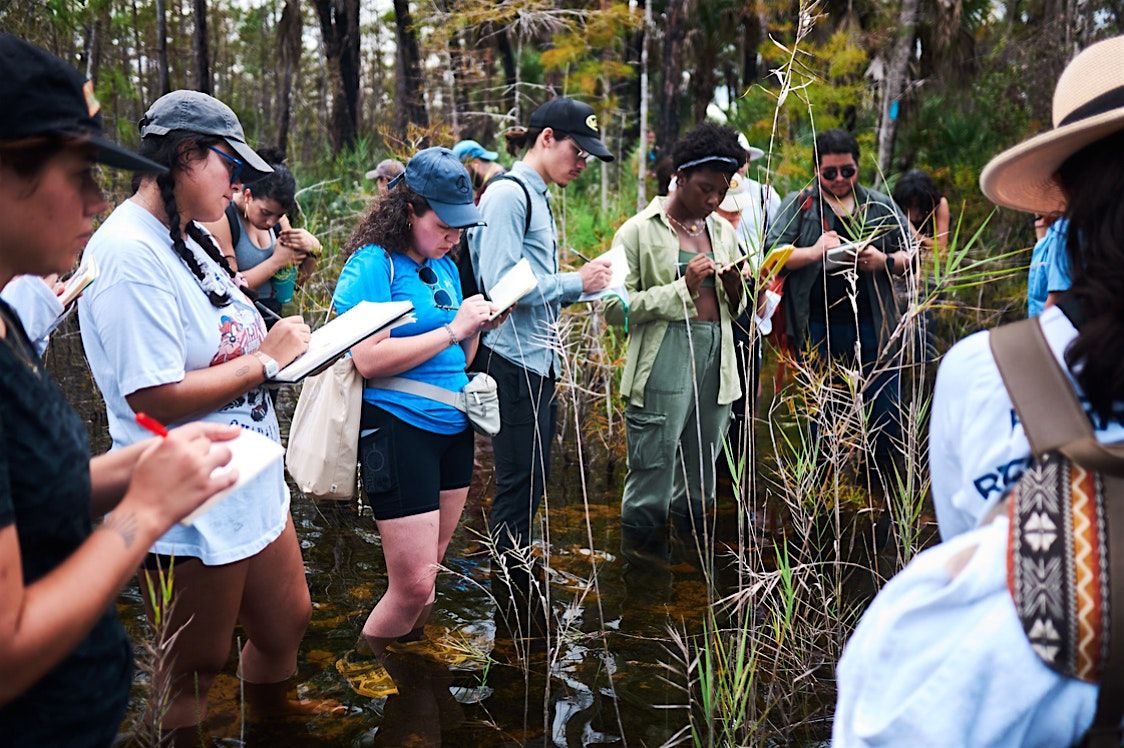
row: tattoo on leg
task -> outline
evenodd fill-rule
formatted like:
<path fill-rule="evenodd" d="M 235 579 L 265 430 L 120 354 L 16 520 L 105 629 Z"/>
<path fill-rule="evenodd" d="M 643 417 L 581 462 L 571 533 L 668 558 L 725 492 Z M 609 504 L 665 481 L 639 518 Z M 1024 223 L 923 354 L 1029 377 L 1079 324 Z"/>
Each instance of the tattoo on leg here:
<path fill-rule="evenodd" d="M 122 539 L 126 548 L 131 548 L 135 542 L 137 533 L 138 523 L 134 515 L 130 513 L 123 514 L 116 511 L 108 517 L 101 526 L 103 529 L 110 530 L 117 533 Z"/>

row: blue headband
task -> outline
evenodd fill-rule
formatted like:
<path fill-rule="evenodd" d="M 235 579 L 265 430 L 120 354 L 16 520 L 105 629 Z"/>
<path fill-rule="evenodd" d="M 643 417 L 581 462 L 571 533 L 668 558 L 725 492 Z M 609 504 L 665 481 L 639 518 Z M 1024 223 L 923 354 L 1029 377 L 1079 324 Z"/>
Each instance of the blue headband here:
<path fill-rule="evenodd" d="M 711 155 L 681 164 L 676 167 L 677 171 L 711 162 L 721 162 L 730 164 L 736 167 L 742 166 L 737 160 L 731 157 L 723 156 L 717 156 Z"/>

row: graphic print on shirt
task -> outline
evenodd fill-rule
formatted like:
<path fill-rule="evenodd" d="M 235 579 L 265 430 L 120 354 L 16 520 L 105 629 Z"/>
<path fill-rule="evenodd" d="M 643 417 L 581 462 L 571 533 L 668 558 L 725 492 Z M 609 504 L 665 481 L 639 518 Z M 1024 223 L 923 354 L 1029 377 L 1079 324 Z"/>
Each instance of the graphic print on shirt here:
<path fill-rule="evenodd" d="M 219 342 L 216 352 L 209 365 L 214 366 L 224 363 L 257 350 L 265 336 L 265 328 L 257 312 L 236 294 L 232 293 L 230 304 L 224 308 L 219 316 Z M 251 419 L 256 422 L 262 422 L 268 415 L 272 406 L 265 387 L 258 387 L 236 398 L 219 411 L 223 411 L 248 406 Z"/>

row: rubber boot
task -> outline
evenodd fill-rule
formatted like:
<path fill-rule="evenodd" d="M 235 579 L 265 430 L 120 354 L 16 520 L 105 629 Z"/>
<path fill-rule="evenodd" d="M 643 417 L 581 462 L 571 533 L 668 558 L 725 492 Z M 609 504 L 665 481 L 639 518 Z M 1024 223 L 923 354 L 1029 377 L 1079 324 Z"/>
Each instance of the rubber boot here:
<path fill-rule="evenodd" d="M 630 565 L 639 569 L 654 571 L 664 570 L 669 566 L 670 552 L 665 528 L 622 524 L 621 554 Z"/>
<path fill-rule="evenodd" d="M 302 700 L 290 697 L 290 693 L 295 696 L 296 677 L 292 677 L 282 681 L 271 683 L 254 683 L 243 680 L 242 687 L 246 702 L 256 719 L 317 714 L 335 710 L 341 706 L 338 702 L 331 700 Z"/>

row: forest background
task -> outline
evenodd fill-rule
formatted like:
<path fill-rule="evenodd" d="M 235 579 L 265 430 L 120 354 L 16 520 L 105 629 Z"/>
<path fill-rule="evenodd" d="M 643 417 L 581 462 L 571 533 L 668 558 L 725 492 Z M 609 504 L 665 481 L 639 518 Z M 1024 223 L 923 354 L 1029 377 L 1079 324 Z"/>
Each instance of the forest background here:
<path fill-rule="evenodd" d="M 342 262 L 341 246 L 374 193 L 364 174 L 386 155 L 405 160 L 418 148 L 472 138 L 498 151 L 502 132 L 555 93 L 583 98 L 597 109 L 604 139 L 618 157 L 612 164 L 596 163 L 557 197 L 564 261 L 571 266 L 606 249 L 615 229 L 656 193 L 651 169 L 679 135 L 707 117 L 726 121 L 768 154 L 751 165 L 751 175 L 783 195 L 810 183 L 814 133 L 837 125 L 855 133 L 862 147 L 861 181 L 888 189 L 907 168 L 929 171 L 953 207 L 954 237 L 918 274 L 901 335 L 932 336 L 938 353 L 966 334 L 1025 312 L 1025 271 L 1034 238 L 1030 216 L 994 210 L 978 191 L 978 174 L 991 155 L 1049 125 L 1054 82 L 1076 51 L 1099 39 L 1124 32 L 1124 0 L 515 0 L 0 0 L 0 27 L 43 46 L 83 69 L 94 83 L 107 131 L 124 143 L 137 144 L 136 123 L 149 104 L 168 89 L 193 88 L 217 95 L 239 114 L 251 145 L 282 147 L 300 183 L 301 220 L 327 247 L 321 267 L 296 298 L 303 313 L 324 309 Z M 550 662 L 565 661 L 579 643 L 589 647 L 587 682 L 615 695 L 594 723 L 629 740 L 642 734 L 647 745 L 686 739 L 696 745 L 767 744 L 777 734 L 823 740 L 834 703 L 833 665 L 872 592 L 932 538 L 925 434 L 934 360 L 905 345 L 909 393 L 901 465 L 888 496 L 879 495 L 852 470 L 865 459 L 861 380 L 843 392 L 820 373 L 794 367 L 789 383 L 762 402 L 746 453 L 728 456 L 738 536 L 710 556 L 700 594 L 680 609 L 683 618 L 652 616 L 639 633 L 616 633 L 604 611 L 622 588 L 598 572 L 599 549 L 615 552 L 621 472 L 610 470 L 601 495 L 581 478 L 578 497 L 550 497 L 549 562 L 565 562 L 565 544 L 591 550 L 555 594 L 588 617 L 560 616 Z M 626 337 L 601 327 L 596 315 L 568 314 L 565 321 L 561 446 L 568 465 L 625 461 L 617 388 Z M 652 718 L 649 689 L 630 702 L 628 680 L 596 668 L 595 650 L 607 664 L 623 652 L 657 665 L 657 675 L 642 682 L 676 685 L 669 702 L 690 708 L 664 720 Z M 326 642 L 365 615 L 365 597 L 332 619 L 323 605 L 309 636 L 330 660 L 341 655 Z M 849 414 L 824 441 L 832 448 L 826 468 L 798 425 L 806 416 L 840 407 Z M 349 696 L 311 654 L 303 662 L 312 692 L 342 699 Z M 875 513 L 888 511 L 894 519 L 888 553 L 862 550 Z M 314 601 L 325 601 L 336 576 L 309 572 Z M 115 202 L 128 195 L 127 177 L 107 170 L 103 178 Z M 71 367 L 85 369 L 71 330 Z M 550 707 L 542 707 L 541 730 L 551 730 Z M 91 414 L 95 446 L 105 434 Z M 630 647 L 640 640 L 648 647 L 641 658 Z M 102 409 L 91 394 L 89 414 Z"/>

